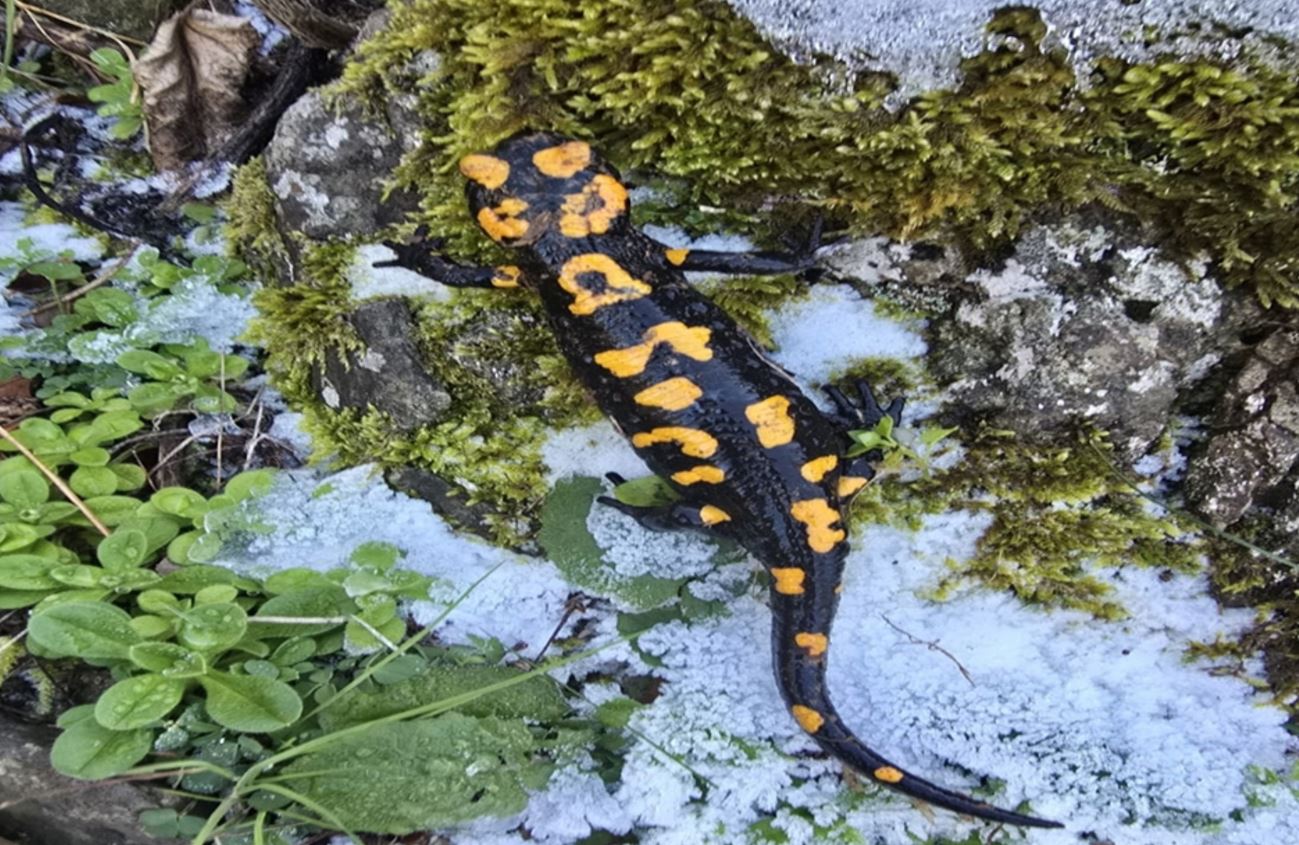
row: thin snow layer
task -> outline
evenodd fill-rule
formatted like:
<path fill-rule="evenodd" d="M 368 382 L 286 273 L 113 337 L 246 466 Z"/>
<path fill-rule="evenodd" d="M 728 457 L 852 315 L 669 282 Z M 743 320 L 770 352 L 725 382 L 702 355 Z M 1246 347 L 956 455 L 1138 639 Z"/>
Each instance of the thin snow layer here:
<path fill-rule="evenodd" d="M 214 281 L 201 275 L 183 280 L 169 288 L 167 295 L 152 298 L 136 297 L 141 316 L 121 329 L 103 329 L 78 339 L 71 351 L 76 359 L 88 363 L 105 363 L 113 361 L 124 351 L 164 343 L 188 343 L 204 337 L 214 350 L 230 351 L 245 332 L 256 313 L 250 296 L 221 292 Z"/>
<path fill-rule="evenodd" d="M 559 479 L 572 476 L 600 477 L 607 473 L 616 473 L 630 479 L 648 475 L 648 469 L 623 436 L 606 419 L 591 425 L 551 432 L 542 449 L 542 459 L 547 468 L 547 482 L 552 485 Z"/>
<path fill-rule="evenodd" d="M 346 278 L 351 288 L 351 296 L 358 301 L 378 297 L 389 297 L 430 298 L 441 301 L 449 298 L 452 289 L 406 268 L 400 267 L 375 267 L 374 263 L 394 259 L 395 255 L 391 249 L 381 244 L 368 244 L 358 248 L 346 272 Z"/>
<path fill-rule="evenodd" d="M 389 489 L 374 466 L 362 465 L 322 478 L 309 470 L 280 473 L 273 490 L 247 504 L 247 524 L 266 528 L 241 532 L 228 539 L 216 563 L 257 576 L 293 566 L 325 571 L 346 567 L 351 555 L 363 542 L 390 542 L 405 553 L 400 566 L 438 579 L 428 601 L 415 602 L 411 615 L 420 625 L 434 620 L 478 579 L 495 568 L 482 585 L 469 592 L 438 631 L 444 642 L 469 642 L 471 637 L 496 637 L 508 647 L 524 643 L 530 655 L 546 642 L 562 616 L 569 589 L 550 563 L 524 557 L 454 532 L 426 503 Z"/>
<path fill-rule="evenodd" d="M 29 224 L 25 222 L 26 211 L 20 202 L 0 202 L 0 285 L 6 285 L 20 269 L 33 262 L 58 258 L 64 255 L 75 261 L 93 261 L 102 255 L 103 247 L 99 241 L 79 234 L 73 226 L 61 223 Z"/>
<path fill-rule="evenodd" d="M 895 321 L 878 315 L 873 304 L 847 285 L 818 284 L 812 287 L 807 298 L 786 304 L 772 315 L 771 330 L 776 348 L 771 358 L 805 382 L 823 383 L 854 360 L 870 357 L 913 359 L 923 357 L 927 346 L 918 334 Z"/>
<path fill-rule="evenodd" d="M 756 24 L 759 29 L 798 58 L 820 53 L 837 56 L 856 66 L 882 69 L 898 76 L 903 97 L 956 83 L 960 59 L 978 53 L 988 41 L 984 29 L 994 11 L 1007 5 L 1003 0 L 729 0 L 730 4 Z M 1117 0 L 1037 0 L 1029 5 L 1040 10 L 1049 26 L 1051 42 L 1069 49 L 1082 80 L 1092 62 L 1103 55 L 1140 61 L 1165 52 L 1233 60 L 1245 49 L 1266 55 L 1275 54 L 1268 37 L 1299 40 L 1299 21 L 1293 0 L 1145 0 L 1136 4 Z"/>
<path fill-rule="evenodd" d="M 1239 632 L 1251 623 L 1250 611 L 1220 612 L 1201 579 L 1130 569 L 1111 573 L 1117 596 L 1132 612 L 1131 620 L 1108 624 L 1074 613 L 1029 609 L 1009 595 L 977 590 L 942 604 L 918 596 L 945 572 L 944 559 L 968 557 L 987 522 L 985 517 L 956 513 L 929 519 L 918 534 L 874 527 L 855 542 L 830 651 L 829 688 L 843 716 L 874 748 L 916 774 L 957 789 L 977 785 L 973 775 L 1003 778 L 1007 785 L 995 802 L 1009 807 L 1030 798 L 1036 813 L 1066 822 L 1065 831 L 1032 831 L 1029 842 L 1062 845 L 1091 830 L 1101 840 L 1131 843 L 1275 843 L 1278 830 L 1299 831 L 1299 805 L 1276 791 L 1282 803 L 1268 809 L 1246 808 L 1247 764 L 1281 770 L 1296 742 L 1283 730 L 1284 712 L 1262 705 L 1246 682 L 1182 662 L 1186 643 Z M 638 824 L 654 828 L 644 843 L 746 842 L 746 827 L 782 807 L 776 822 L 795 843 L 820 842 L 803 814 L 832 829 L 853 828 L 873 841 L 901 842 L 907 831 L 923 836 L 967 830 L 971 825 L 943 812 L 930 822 L 901 798 L 855 796 L 839 784 L 836 764 L 789 755 L 813 748 L 787 715 L 771 678 L 770 615 L 760 595 L 737 598 L 728 616 L 691 625 L 675 621 L 643 634 L 638 645 L 663 661 L 661 696 L 633 718 L 635 738 L 617 796 Z M 713 783 L 704 802 L 687 769 L 652 748 L 653 740 Z M 1223 822 L 1215 833 L 1204 830 L 1208 820 Z M 1227 817 L 1240 809 L 1243 822 Z"/>

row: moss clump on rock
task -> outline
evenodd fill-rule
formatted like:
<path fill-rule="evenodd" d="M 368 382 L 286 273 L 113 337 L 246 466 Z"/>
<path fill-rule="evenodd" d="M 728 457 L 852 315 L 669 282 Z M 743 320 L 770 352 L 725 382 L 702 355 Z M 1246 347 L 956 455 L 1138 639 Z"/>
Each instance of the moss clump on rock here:
<path fill-rule="evenodd" d="M 423 221 L 463 254 L 483 254 L 483 241 L 464 213 L 454 160 L 527 127 L 552 129 L 593 140 L 619 166 L 679 185 L 681 202 L 773 217 L 772 197 L 821 205 L 853 232 L 917 236 L 943 229 L 980 248 L 1012 238 L 1037 211 L 1097 202 L 1135 213 L 1186 252 L 1210 250 L 1228 284 L 1252 283 L 1265 302 L 1299 306 L 1299 234 L 1294 213 L 1299 200 L 1299 80 L 1284 72 L 1243 64 L 1236 70 L 1208 60 L 1099 61 L 1088 86 L 1080 86 L 1063 51 L 1043 48 L 1044 25 L 1036 11 L 1020 8 L 1002 12 L 989 24 L 990 48 L 962 62 L 961 86 L 923 94 L 894 114 L 883 107 L 892 83 L 880 74 L 855 75 L 836 62 L 793 63 L 720 0 L 620 0 L 578 5 L 562 0 L 410 0 L 394 7 L 390 29 L 365 44 L 337 91 L 378 96 L 410 90 L 412 60 L 420 51 L 436 50 L 442 61 L 420 80 L 425 142 L 399 166 L 394 181 L 423 195 Z"/>
<path fill-rule="evenodd" d="M 1146 501 L 1116 475 L 1108 447 L 1096 435 L 1080 435 L 1076 446 L 1050 447 L 1021 443 L 1005 432 L 982 430 L 967 444 L 965 457 L 958 465 L 906 482 L 887 476 L 865 489 L 850 512 L 855 523 L 886 523 L 915 528 L 922 516 L 959 509 L 988 512 L 993 519 L 969 561 L 948 563 L 952 570 L 934 586 L 932 597 L 942 600 L 971 580 L 996 589 L 1009 589 L 1026 602 L 1082 610 L 1102 618 L 1121 618 L 1126 611 L 1110 597 L 1111 589 L 1094 571 L 1126 565 L 1151 566 L 1186 572 L 1197 570 L 1200 550 L 1173 520 L 1150 514 Z"/>

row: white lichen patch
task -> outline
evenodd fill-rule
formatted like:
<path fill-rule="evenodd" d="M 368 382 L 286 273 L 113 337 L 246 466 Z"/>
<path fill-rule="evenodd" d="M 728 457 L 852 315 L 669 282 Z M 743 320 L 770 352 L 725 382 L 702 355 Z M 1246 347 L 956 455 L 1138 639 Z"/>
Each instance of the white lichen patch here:
<path fill-rule="evenodd" d="M 712 570 L 715 547 L 698 534 L 690 532 L 644 532 L 633 518 L 609 506 L 596 506 L 591 509 L 586 525 L 600 547 L 607 550 L 604 558 L 618 578 L 650 575 L 672 579 L 704 576 Z"/>

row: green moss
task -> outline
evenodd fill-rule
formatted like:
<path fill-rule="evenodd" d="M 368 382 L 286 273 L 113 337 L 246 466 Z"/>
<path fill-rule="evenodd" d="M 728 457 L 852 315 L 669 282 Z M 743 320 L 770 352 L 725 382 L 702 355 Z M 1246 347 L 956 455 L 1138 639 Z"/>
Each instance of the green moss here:
<path fill-rule="evenodd" d="M 865 357 L 846 361 L 830 374 L 829 381 L 846 389 L 857 381 L 864 380 L 870 384 L 882 405 L 896 396 L 906 397 L 910 401 L 930 392 L 925 375 L 916 365 L 906 360 L 882 357 Z"/>
<path fill-rule="evenodd" d="M 287 260 L 288 251 L 277 226 L 274 197 L 268 185 L 265 161 L 260 157 L 255 157 L 236 170 L 232 182 L 230 197 L 223 203 L 227 218 L 225 233 L 230 252 L 260 272 L 262 278 L 269 281 L 278 275 L 277 265 Z"/>
<path fill-rule="evenodd" d="M 665 189 L 669 204 L 714 215 L 674 221 L 707 225 L 724 208 L 727 221 L 761 237 L 764 225 L 789 228 L 788 203 L 819 205 L 848 230 L 911 237 L 945 231 L 979 248 L 1011 239 L 1037 211 L 1097 202 L 1130 211 L 1164 231 L 1170 244 L 1188 253 L 1210 248 L 1228 284 L 1252 284 L 1265 302 L 1299 306 L 1299 240 L 1294 213 L 1299 190 L 1299 84 L 1292 75 L 1251 64 L 1234 71 L 1208 60 L 1100 61 L 1083 91 L 1064 52 L 1043 50 L 1039 13 L 1021 8 L 1000 12 L 989 25 L 1001 44 L 963 61 L 960 86 L 919 95 L 896 114 L 882 108 L 891 83 L 879 74 L 856 75 L 828 60 L 795 65 L 720 0 L 612 0 L 592 5 L 560 0 L 412 0 L 395 6 L 390 29 L 365 45 L 336 90 L 375 97 L 411 90 L 409 62 L 420 50 L 437 50 L 442 65 L 420 81 L 420 111 L 429 126 L 424 144 L 401 163 L 394 181 L 423 195 L 423 220 L 462 255 L 484 255 L 486 245 L 464 212 L 455 160 L 526 127 L 553 129 L 596 141 L 613 162 Z"/>
<path fill-rule="evenodd" d="M 355 248 L 346 242 L 313 243 L 304 241 L 302 248 L 303 277 L 291 285 L 269 285 L 255 294 L 254 301 L 260 314 L 247 332 L 251 340 L 268 350 L 266 366 L 282 391 L 301 404 L 311 400 L 310 375 L 312 368 L 322 366 L 330 350 L 340 355 L 348 351 L 361 351 L 363 345 L 347 318 L 354 306 L 345 274 L 353 259 Z"/>
<path fill-rule="evenodd" d="M 807 285 L 791 275 L 737 277 L 702 286 L 703 291 L 761 344 L 769 348 L 774 345 L 767 313 L 781 304 L 807 295 Z"/>
<path fill-rule="evenodd" d="M 1295 719 L 1299 716 L 1299 567 L 1287 567 L 1225 539 L 1215 539 L 1207 544 L 1211 581 L 1225 604 L 1248 605 L 1257 608 L 1257 624 L 1239 638 L 1192 646 L 1188 656 L 1211 659 L 1226 664 L 1224 669 L 1248 678 L 1246 660 L 1261 651 L 1264 657 L 1268 686 L 1276 700 L 1288 708 Z M 1267 549 L 1279 549 L 1293 556 L 1299 546 L 1268 514 L 1257 514 L 1232 526 L 1233 536 Z"/>
<path fill-rule="evenodd" d="M 1174 521 L 1149 514 L 1145 501 L 1114 475 L 1113 464 L 1103 441 L 1084 435 L 1072 446 L 1047 447 L 1024 444 L 1000 432 L 984 430 L 967 445 L 965 459 L 952 468 L 909 481 L 887 476 L 866 488 L 852 507 L 851 518 L 855 524 L 881 522 L 915 529 L 925 515 L 961 509 L 988 513 L 992 520 L 969 561 L 949 561 L 949 572 L 932 588 L 931 596 L 941 601 L 971 580 L 996 589 L 1009 590 L 1027 602 L 1082 610 L 1102 618 L 1120 618 L 1125 610 L 1110 597 L 1111 588 L 1094 574 L 1095 570 L 1131 565 L 1195 571 L 1200 550 Z"/>

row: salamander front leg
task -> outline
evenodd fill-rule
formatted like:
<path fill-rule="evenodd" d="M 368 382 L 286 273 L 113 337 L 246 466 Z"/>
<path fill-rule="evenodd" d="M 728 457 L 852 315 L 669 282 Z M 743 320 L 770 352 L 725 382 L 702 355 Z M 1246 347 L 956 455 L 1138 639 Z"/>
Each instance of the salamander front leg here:
<path fill-rule="evenodd" d="M 661 505 L 630 505 L 609 496 L 601 496 L 596 499 L 599 504 L 611 507 L 635 519 L 641 526 L 654 531 L 673 531 L 685 529 L 704 530 L 722 530 L 717 527 L 730 520 L 730 516 L 719 508 L 709 504 L 699 505 L 684 501 L 677 501 Z M 610 473 L 605 476 L 616 485 L 625 483 L 626 479 L 615 473 Z"/>
<path fill-rule="evenodd" d="M 523 274 L 519 267 L 511 265 L 488 267 L 459 265 L 437 253 L 444 244 L 441 239 L 428 239 L 426 228 L 420 227 L 415 234 L 415 240 L 409 244 L 385 240 L 385 245 L 395 253 L 395 259 L 378 262 L 372 266 L 379 268 L 397 266 L 402 267 L 452 287 L 501 288 L 518 288 Z"/>
<path fill-rule="evenodd" d="M 768 275 L 790 273 L 806 273 L 813 270 L 815 252 L 822 245 L 821 238 L 822 216 L 817 214 L 807 240 L 797 252 L 787 253 L 761 251 L 749 252 L 725 252 L 719 251 L 663 248 L 668 263 L 685 271 L 700 271 L 742 275 Z"/>

